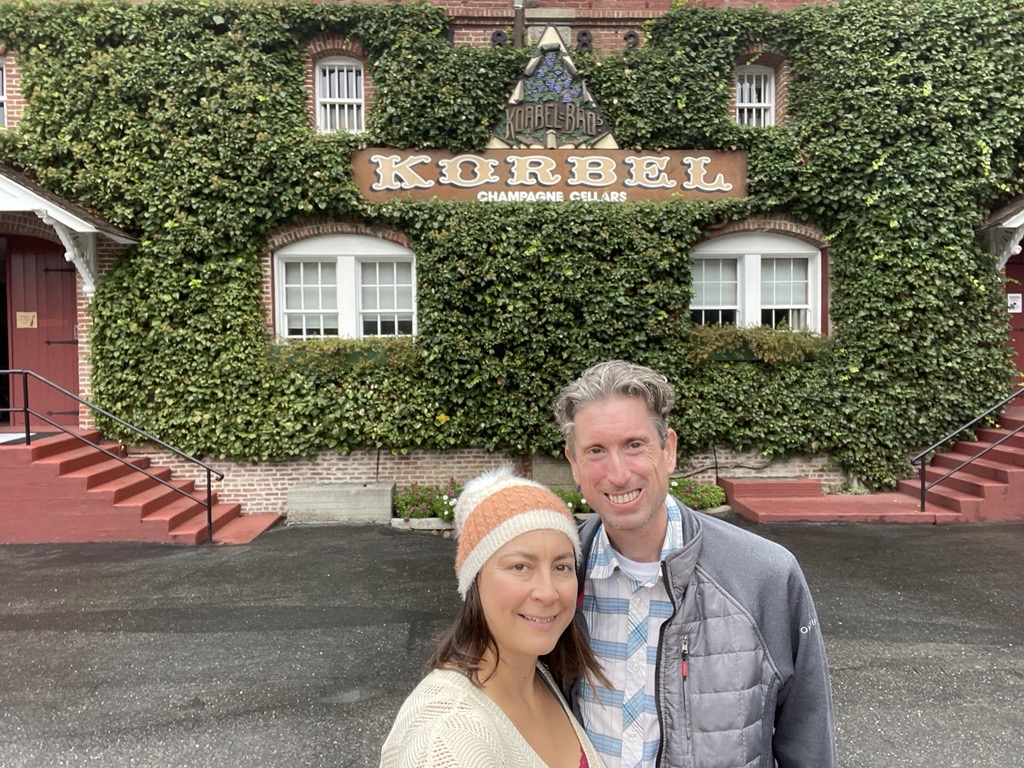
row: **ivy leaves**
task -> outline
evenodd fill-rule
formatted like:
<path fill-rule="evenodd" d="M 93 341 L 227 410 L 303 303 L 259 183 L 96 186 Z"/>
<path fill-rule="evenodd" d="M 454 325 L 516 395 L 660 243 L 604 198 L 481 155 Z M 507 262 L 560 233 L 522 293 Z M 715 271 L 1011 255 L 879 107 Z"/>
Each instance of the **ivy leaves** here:
<path fill-rule="evenodd" d="M 150 2 L 0 4 L 0 38 L 18 55 L 29 108 L 18 130 L 0 133 L 5 159 L 33 173 L 49 188 L 99 210 L 112 222 L 139 234 L 141 243 L 114 268 L 94 299 L 94 392 L 101 403 L 189 450 L 245 459 L 275 459 L 377 445 L 398 451 L 476 446 L 522 451 L 558 449 L 549 406 L 560 387 L 596 359 L 626 356 L 667 372 L 681 392 L 675 426 L 687 451 L 722 444 L 772 453 L 826 452 L 869 485 L 889 486 L 906 471 L 906 456 L 998 400 L 1010 383 L 1002 286 L 992 258 L 972 243 L 986 206 L 1022 189 L 1024 20 L 1019 0 L 848 0 L 772 14 L 762 8 L 714 10 L 682 3 L 650 23 L 644 46 L 617 55 L 573 57 L 621 145 L 641 149 L 748 149 L 750 198 L 721 204 L 367 204 L 352 185 L 349 154 L 364 145 L 482 149 L 529 54 L 526 50 L 448 45 L 441 34 L 447 17 L 428 3 L 354 3 L 157 0 Z M 370 363 L 354 365 L 347 355 L 376 342 L 313 343 L 280 349 L 268 343 L 260 261 L 270 231 L 310 220 L 353 221 L 402 231 L 417 254 L 419 336 Z M 689 334 L 690 247 L 714 225 L 762 215 L 791 215 L 829 233 L 830 343 L 826 354 L 789 354 L 778 341 L 762 341 L 773 364 L 710 361 L 692 354 L 702 340 Z M 304 47 L 319 34 L 358 39 L 375 89 L 366 135 L 315 135 L 308 114 Z M 735 125 L 729 113 L 730 84 L 737 57 L 759 44 L 784 56 L 788 67 L 786 123 L 767 130 Z"/>

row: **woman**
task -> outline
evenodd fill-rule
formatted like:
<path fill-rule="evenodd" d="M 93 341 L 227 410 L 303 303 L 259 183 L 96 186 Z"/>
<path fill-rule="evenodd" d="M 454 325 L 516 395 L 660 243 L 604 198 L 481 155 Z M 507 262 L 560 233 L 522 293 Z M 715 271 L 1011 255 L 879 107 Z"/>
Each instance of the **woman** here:
<path fill-rule="evenodd" d="M 551 673 L 562 679 L 604 678 L 575 620 L 577 589 L 576 568 L 581 552 L 575 523 L 564 502 L 541 485 L 516 476 L 507 465 L 468 482 L 454 508 L 458 545 L 455 567 L 463 602 L 455 622 L 442 639 L 427 667 L 432 670 L 405 701 L 382 749 L 381 768 L 493 768 L 497 766 L 547 768 L 601 768 L 600 758 L 558 690 Z"/>

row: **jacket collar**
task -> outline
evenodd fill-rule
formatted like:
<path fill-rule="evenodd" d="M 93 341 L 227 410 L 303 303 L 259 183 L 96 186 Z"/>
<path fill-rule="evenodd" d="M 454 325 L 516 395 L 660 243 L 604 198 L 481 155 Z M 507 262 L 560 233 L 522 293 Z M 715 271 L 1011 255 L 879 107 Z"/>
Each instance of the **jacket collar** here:
<path fill-rule="evenodd" d="M 688 583 L 700 551 L 703 528 L 699 515 L 670 495 L 667 498 L 667 503 L 676 507 L 680 513 L 682 529 L 682 546 L 665 556 L 663 572 L 669 580 L 669 585 L 684 585 Z M 578 603 L 582 601 L 583 592 L 589 558 L 601 529 L 601 520 L 595 515 L 578 526 L 582 545 L 581 560 L 577 570 L 578 582 Z"/>

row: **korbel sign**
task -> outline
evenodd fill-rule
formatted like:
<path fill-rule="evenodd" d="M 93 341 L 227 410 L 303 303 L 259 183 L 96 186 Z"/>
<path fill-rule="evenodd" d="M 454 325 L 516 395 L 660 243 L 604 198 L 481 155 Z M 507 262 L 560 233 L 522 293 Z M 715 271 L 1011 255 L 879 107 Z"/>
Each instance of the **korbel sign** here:
<path fill-rule="evenodd" d="M 402 197 L 421 200 L 435 198 L 497 202 L 514 201 L 523 202 L 585 200 L 611 202 L 681 198 L 712 200 L 746 196 L 746 152 L 669 151 L 660 153 L 640 153 L 623 150 L 490 150 L 480 153 L 456 154 L 438 151 L 400 151 L 385 149 L 365 149 L 353 155 L 355 181 L 366 198 L 380 202 Z"/>
<path fill-rule="evenodd" d="M 571 60 L 556 30 L 548 27 L 507 102 L 484 152 L 456 154 L 432 150 L 366 149 L 353 153 L 353 177 L 362 194 L 371 201 L 384 202 L 397 198 L 413 199 L 474 200 L 485 202 L 591 201 L 618 202 L 683 198 L 709 200 L 747 196 L 747 152 L 693 150 L 635 152 L 619 149 L 609 126 Z"/>

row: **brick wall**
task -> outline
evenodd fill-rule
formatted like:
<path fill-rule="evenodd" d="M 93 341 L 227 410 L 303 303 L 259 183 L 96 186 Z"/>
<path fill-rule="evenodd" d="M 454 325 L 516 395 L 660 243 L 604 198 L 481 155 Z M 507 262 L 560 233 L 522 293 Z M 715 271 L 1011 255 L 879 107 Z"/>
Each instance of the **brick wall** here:
<path fill-rule="evenodd" d="M 712 231 L 708 235 L 702 242 L 726 235 L 741 232 L 772 232 L 797 238 L 818 248 L 826 248 L 828 244 L 821 230 L 814 226 L 787 215 L 776 215 L 762 218 L 752 218 L 739 221 L 731 222 Z"/>
<path fill-rule="evenodd" d="M 21 88 L 21 82 L 20 69 L 16 52 L 6 50 L 2 57 L 2 62 L 4 74 L 4 87 L 6 112 L 5 117 L 5 124 L 1 127 L 12 128 L 17 127 L 26 105 Z"/>
<path fill-rule="evenodd" d="M 322 453 L 313 459 L 294 459 L 281 462 L 237 462 L 222 460 L 210 460 L 206 462 L 225 474 L 224 481 L 214 481 L 213 488 L 226 501 L 241 502 L 244 514 L 270 512 L 284 514 L 287 509 L 288 490 L 293 486 L 314 483 L 394 482 L 400 488 L 413 483 L 444 484 L 453 476 L 460 483 L 510 460 L 522 472 L 522 462 L 517 458 L 478 449 L 463 449 L 443 452 L 416 451 L 404 457 L 371 450 L 356 451 L 346 455 L 330 452 Z M 172 469 L 174 479 L 194 479 L 199 487 L 205 488 L 205 470 L 165 451 L 150 447 L 133 447 L 130 452 L 134 456 L 148 456 L 155 464 Z"/>
<path fill-rule="evenodd" d="M 719 447 L 712 453 L 693 455 L 688 462 L 677 467 L 677 474 L 690 476 L 699 483 L 716 483 L 716 477 L 737 478 L 753 477 L 766 478 L 790 478 L 803 477 L 820 481 L 825 489 L 832 491 L 849 479 L 846 473 L 834 463 L 829 455 L 791 457 L 783 459 L 765 456 L 756 451 L 738 452 Z"/>
<path fill-rule="evenodd" d="M 397 456 L 384 451 L 356 451 L 346 455 L 326 451 L 313 459 L 296 459 L 275 463 L 236 462 L 224 460 L 207 460 L 209 464 L 226 475 L 223 481 L 214 481 L 213 487 L 222 500 L 241 503 L 243 514 L 270 512 L 284 514 L 287 510 L 288 491 L 293 486 L 318 483 L 394 482 L 399 489 L 413 483 L 444 484 L 452 476 L 460 483 L 505 462 L 512 462 L 520 472 L 552 487 L 570 489 L 575 488 L 568 462 L 541 454 L 526 458 L 486 452 L 480 448 L 442 452 L 415 451 L 405 456 Z M 800 457 L 781 459 L 766 457 L 754 451 L 739 453 L 718 447 L 713 453 L 695 455 L 678 466 L 677 474 L 690 476 L 698 482 L 714 483 L 717 477 L 805 477 L 821 481 L 831 491 L 847 480 L 845 473 L 833 464 L 828 456 Z M 194 479 L 198 488 L 205 488 L 205 470 L 165 451 L 150 447 L 132 447 L 129 452 L 134 456 L 148 456 L 155 464 L 172 469 L 175 479 Z"/>

